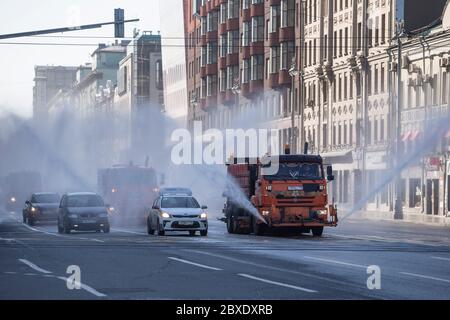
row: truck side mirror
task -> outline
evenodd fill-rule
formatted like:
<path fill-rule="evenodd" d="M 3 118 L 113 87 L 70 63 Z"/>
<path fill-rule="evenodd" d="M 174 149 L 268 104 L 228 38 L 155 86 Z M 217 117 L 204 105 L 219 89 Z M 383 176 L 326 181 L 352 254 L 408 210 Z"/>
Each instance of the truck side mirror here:
<path fill-rule="evenodd" d="M 327 166 L 327 179 L 328 181 L 332 181 L 334 180 L 333 169 L 331 165 Z"/>
<path fill-rule="evenodd" d="M 203 210 L 206 210 L 208 207 L 205 205 L 201 206 L 202 211 Z"/>

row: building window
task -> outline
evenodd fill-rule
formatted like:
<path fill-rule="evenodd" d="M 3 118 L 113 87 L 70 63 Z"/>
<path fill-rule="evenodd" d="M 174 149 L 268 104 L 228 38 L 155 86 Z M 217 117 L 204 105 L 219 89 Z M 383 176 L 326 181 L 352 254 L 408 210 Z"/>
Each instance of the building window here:
<path fill-rule="evenodd" d="M 353 77 L 352 73 L 350 73 L 349 78 L 349 99 L 353 99 Z"/>
<path fill-rule="evenodd" d="M 239 17 L 239 0 L 228 0 L 228 19 L 237 18 Z"/>
<path fill-rule="evenodd" d="M 235 65 L 236 66 L 228 66 L 227 69 L 227 89 L 229 89 L 231 90 L 235 83 L 239 78 L 239 66 Z"/>
<path fill-rule="evenodd" d="M 281 52 L 281 69 L 289 69 L 292 63 L 292 59 L 294 58 L 295 54 L 295 47 L 294 42 L 283 42 L 280 44 Z"/>
<path fill-rule="evenodd" d="M 213 31 L 217 31 L 218 23 L 218 11 L 215 10 L 210 12 L 207 15 L 207 31 L 209 32 Z"/>
<path fill-rule="evenodd" d="M 250 66 L 250 60 L 248 59 L 243 59 L 242 62 L 242 82 L 244 83 L 248 83 L 250 80 L 250 73 L 251 69 Z"/>
<path fill-rule="evenodd" d="M 348 100 L 347 99 L 348 91 L 348 82 L 347 73 L 344 73 L 344 90 L 343 88 L 344 101 Z"/>
<path fill-rule="evenodd" d="M 217 63 L 217 42 L 208 42 L 207 45 L 207 64 L 213 64 Z"/>
<path fill-rule="evenodd" d="M 220 69 L 219 72 L 219 90 L 222 92 L 226 91 L 227 87 L 227 74 L 226 69 Z"/>
<path fill-rule="evenodd" d="M 381 19 L 381 44 L 384 44 L 386 39 L 385 40 L 386 34 L 386 15 L 384 14 L 382 14 Z"/>
<path fill-rule="evenodd" d="M 281 0 L 280 7 L 281 5 L 281 27 L 289 27 L 294 26 L 295 20 L 294 22 L 295 16 L 295 0 Z"/>
<path fill-rule="evenodd" d="M 448 102 L 448 96 L 449 92 L 448 87 L 448 74 L 447 72 L 443 72 L 442 75 L 442 104 L 447 104 Z"/>
<path fill-rule="evenodd" d="M 349 51 L 348 50 L 348 38 L 349 36 L 348 31 L 348 27 L 346 27 L 345 30 L 345 35 L 344 54 L 347 55 L 348 55 Z"/>
<path fill-rule="evenodd" d="M 220 35 L 219 39 L 220 43 L 220 57 L 225 57 L 227 53 L 227 36 L 225 33 L 224 35 Z"/>
<path fill-rule="evenodd" d="M 207 76 L 207 96 L 213 96 L 217 94 L 217 75 L 211 75 Z"/>
<path fill-rule="evenodd" d="M 375 65 L 374 70 L 374 94 L 378 94 L 378 67 L 379 66 Z"/>
<path fill-rule="evenodd" d="M 249 46 L 251 37 L 251 26 L 250 22 L 243 22 L 242 29 L 243 30 L 242 37 L 242 46 Z"/>
<path fill-rule="evenodd" d="M 383 93 L 385 92 L 385 69 L 384 64 L 381 64 L 380 77 L 380 92 Z"/>
<path fill-rule="evenodd" d="M 328 59 L 327 58 L 328 50 L 328 36 L 326 35 L 324 35 L 323 42 L 323 48 L 324 48 L 323 52 L 324 60 Z"/>
<path fill-rule="evenodd" d="M 205 46 L 204 45 L 201 49 L 201 65 L 202 67 L 206 65 L 207 61 L 207 47 Z"/>
<path fill-rule="evenodd" d="M 264 16 L 259 16 L 257 17 L 253 17 L 252 20 L 252 42 L 264 41 Z"/>
<path fill-rule="evenodd" d="M 276 46 L 270 48 L 270 60 L 271 62 L 270 73 L 277 73 L 280 69 L 280 47 Z"/>
<path fill-rule="evenodd" d="M 357 30 L 357 50 L 360 51 L 362 47 L 362 23 L 358 23 Z"/>
<path fill-rule="evenodd" d="M 202 78 L 201 81 L 201 90 L 200 95 L 201 93 L 201 98 L 206 98 L 207 81 L 206 78 Z"/>
<path fill-rule="evenodd" d="M 264 56 L 262 55 L 255 55 L 251 57 L 251 80 L 262 80 L 263 78 L 264 60 Z"/>
<path fill-rule="evenodd" d="M 201 35 L 205 35 L 207 30 L 207 18 L 205 17 L 201 17 Z"/>
<path fill-rule="evenodd" d="M 237 53 L 239 50 L 239 32 L 236 30 L 232 31 L 228 31 L 228 46 L 227 53 L 230 54 Z"/>
<path fill-rule="evenodd" d="M 227 3 L 221 3 L 220 6 L 220 23 L 226 23 L 226 22 L 228 15 L 228 7 Z"/>
<path fill-rule="evenodd" d="M 250 8 L 250 0 L 242 0 L 242 8 L 245 10 Z"/>
<path fill-rule="evenodd" d="M 279 5 L 275 5 L 270 7 L 270 22 L 269 26 L 270 26 L 269 32 L 277 32 L 280 26 L 280 7 Z"/>

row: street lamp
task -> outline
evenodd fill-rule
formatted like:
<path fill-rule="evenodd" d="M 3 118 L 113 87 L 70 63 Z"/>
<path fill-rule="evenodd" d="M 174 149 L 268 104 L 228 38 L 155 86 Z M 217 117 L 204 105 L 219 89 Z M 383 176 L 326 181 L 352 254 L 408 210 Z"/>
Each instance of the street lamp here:
<path fill-rule="evenodd" d="M 395 161 L 396 165 L 399 169 L 398 175 L 395 184 L 395 191 L 394 214 L 394 219 L 403 219 L 403 192 L 401 176 L 401 171 L 399 167 L 401 160 L 402 145 L 401 134 L 401 121 L 402 103 L 403 105 L 402 96 L 402 79 L 401 75 L 402 69 L 402 38 L 405 37 L 404 22 L 402 19 L 397 19 L 397 35 L 396 35 L 398 43 L 397 51 L 397 81 L 396 126 L 396 148 Z"/>
<path fill-rule="evenodd" d="M 295 84 L 295 78 L 298 74 L 299 73 L 296 67 L 295 57 L 293 57 L 290 69 L 288 70 L 289 74 L 291 77 L 291 142 L 290 142 L 292 150 L 294 154 L 297 152 L 296 137 L 297 137 L 295 129 L 295 107 L 294 103 L 295 95 L 294 93 L 295 89 L 294 90 Z"/>

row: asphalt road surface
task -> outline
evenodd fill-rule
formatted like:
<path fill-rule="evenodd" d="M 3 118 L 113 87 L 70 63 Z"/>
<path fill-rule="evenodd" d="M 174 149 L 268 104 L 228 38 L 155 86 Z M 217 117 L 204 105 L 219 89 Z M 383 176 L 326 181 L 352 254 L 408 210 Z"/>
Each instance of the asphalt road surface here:
<path fill-rule="evenodd" d="M 109 234 L 84 232 L 67 235 L 58 234 L 55 225 L 40 225 L 30 227 L 21 223 L 21 215 L 0 210 L 0 299 L 369 299 L 450 299 L 450 228 L 397 222 L 377 222 L 357 219 L 345 220 L 336 228 L 326 228 L 322 238 L 314 238 L 310 235 L 269 236 L 229 235 L 223 222 L 211 220 L 208 237 L 193 236 L 177 233 L 160 236 L 147 236 L 144 226 L 113 228 Z M 79 289 L 69 289 L 66 279 L 72 275 L 67 272 L 71 265 L 80 270 Z M 381 288 L 368 289 L 367 281 L 378 266 Z"/>

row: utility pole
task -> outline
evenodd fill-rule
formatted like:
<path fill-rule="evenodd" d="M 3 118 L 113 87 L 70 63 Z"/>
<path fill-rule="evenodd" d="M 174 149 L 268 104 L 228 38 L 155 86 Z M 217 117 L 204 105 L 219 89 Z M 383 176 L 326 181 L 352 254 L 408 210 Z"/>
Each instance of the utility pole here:
<path fill-rule="evenodd" d="M 294 102 L 295 96 L 295 77 L 298 75 L 298 71 L 296 65 L 296 60 L 295 55 L 292 59 L 292 61 L 291 66 L 289 70 L 289 74 L 291 77 L 291 139 L 290 143 L 293 154 L 297 154 L 297 137 L 295 125 L 295 106 Z"/>

